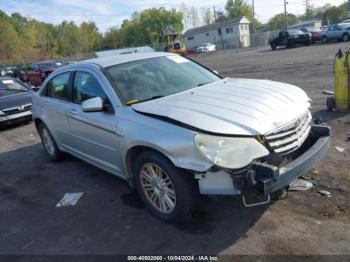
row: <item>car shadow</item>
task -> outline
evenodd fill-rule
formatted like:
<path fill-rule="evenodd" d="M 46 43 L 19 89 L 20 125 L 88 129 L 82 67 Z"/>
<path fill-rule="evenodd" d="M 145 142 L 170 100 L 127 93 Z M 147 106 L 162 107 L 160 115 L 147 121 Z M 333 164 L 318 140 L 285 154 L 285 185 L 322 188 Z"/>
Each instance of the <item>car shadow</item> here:
<path fill-rule="evenodd" d="M 2 222 L 0 226 L 0 254 L 152 254 L 217 254 L 248 236 L 247 232 L 259 219 L 264 213 L 268 206 L 261 206 L 249 208 L 243 208 L 239 197 L 203 197 L 200 203 L 192 221 L 182 224 L 172 224 L 163 222 L 150 215 L 138 196 L 128 185 L 125 181 L 79 160 L 73 157 L 67 156 L 62 162 L 50 162 L 40 144 L 36 144 L 0 154 L 0 218 Z M 75 206 L 57 208 L 56 204 L 62 198 L 64 193 L 83 192 L 83 195 Z"/>
<path fill-rule="evenodd" d="M 33 120 L 29 120 L 25 121 L 11 124 L 8 124 L 4 125 L 0 124 L 0 132 L 3 131 L 5 131 L 17 128 L 21 126 L 27 125 L 33 122 L 31 121 Z"/>
<path fill-rule="evenodd" d="M 314 118 L 315 119 L 319 118 L 321 122 L 326 122 L 338 119 L 343 117 L 347 115 L 349 115 L 349 113 L 338 112 L 334 111 L 320 110 L 318 111 L 312 113 L 312 114 Z"/>

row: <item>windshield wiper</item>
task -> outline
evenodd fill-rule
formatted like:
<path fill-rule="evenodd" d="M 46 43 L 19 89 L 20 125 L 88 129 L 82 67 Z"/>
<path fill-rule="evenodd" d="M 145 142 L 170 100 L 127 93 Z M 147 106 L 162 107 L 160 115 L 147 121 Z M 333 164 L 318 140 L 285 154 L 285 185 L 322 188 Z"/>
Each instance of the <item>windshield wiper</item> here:
<path fill-rule="evenodd" d="M 200 83 L 196 86 L 198 87 L 212 83 L 211 81 L 210 82 L 206 82 Z"/>
<path fill-rule="evenodd" d="M 141 100 L 136 100 L 138 99 L 128 101 L 127 104 L 128 105 L 136 104 L 139 103 L 148 101 L 158 99 L 163 97 L 165 96 L 159 95 L 155 96 L 153 96 L 149 98 Z"/>

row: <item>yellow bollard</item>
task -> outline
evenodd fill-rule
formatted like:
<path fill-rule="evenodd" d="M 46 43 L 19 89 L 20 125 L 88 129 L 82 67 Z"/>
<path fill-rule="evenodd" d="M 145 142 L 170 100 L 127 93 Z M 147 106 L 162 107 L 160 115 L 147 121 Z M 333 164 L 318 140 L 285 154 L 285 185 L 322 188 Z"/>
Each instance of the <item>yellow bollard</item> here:
<path fill-rule="evenodd" d="M 349 96 L 350 66 L 349 49 L 344 56 L 340 49 L 335 58 L 334 64 L 335 84 L 334 93 L 335 105 L 335 109 L 340 112 L 347 112 L 349 109 Z"/>

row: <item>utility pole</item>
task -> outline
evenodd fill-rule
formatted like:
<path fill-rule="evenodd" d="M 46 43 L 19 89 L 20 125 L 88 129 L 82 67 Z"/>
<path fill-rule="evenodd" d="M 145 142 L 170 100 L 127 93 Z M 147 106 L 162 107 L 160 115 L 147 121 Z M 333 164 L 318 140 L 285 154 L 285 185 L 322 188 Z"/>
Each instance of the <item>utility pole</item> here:
<path fill-rule="evenodd" d="M 284 1 L 284 30 L 287 30 L 287 6 L 288 2 L 285 0 Z"/>
<path fill-rule="evenodd" d="M 255 5 L 254 0 L 252 0 L 252 24 L 253 32 L 255 32 L 255 27 L 254 23 L 255 19 Z"/>
<path fill-rule="evenodd" d="M 216 17 L 216 11 L 215 4 L 213 8 L 214 12 L 214 21 L 215 23 L 217 18 Z"/>
<path fill-rule="evenodd" d="M 310 13 L 310 0 L 305 0 L 305 4 L 306 10 L 305 15 L 306 19 L 309 19 Z"/>

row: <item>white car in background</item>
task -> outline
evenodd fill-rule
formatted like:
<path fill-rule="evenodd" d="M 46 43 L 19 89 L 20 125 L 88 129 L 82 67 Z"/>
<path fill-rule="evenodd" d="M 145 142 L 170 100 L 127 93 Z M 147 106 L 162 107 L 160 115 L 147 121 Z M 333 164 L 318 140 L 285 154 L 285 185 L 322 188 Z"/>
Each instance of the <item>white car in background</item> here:
<path fill-rule="evenodd" d="M 216 45 L 212 43 L 206 43 L 202 45 L 201 44 L 198 48 L 197 46 L 196 52 L 199 53 L 205 53 L 212 52 L 216 51 Z"/>

